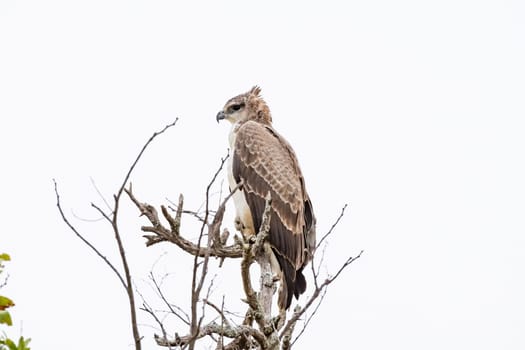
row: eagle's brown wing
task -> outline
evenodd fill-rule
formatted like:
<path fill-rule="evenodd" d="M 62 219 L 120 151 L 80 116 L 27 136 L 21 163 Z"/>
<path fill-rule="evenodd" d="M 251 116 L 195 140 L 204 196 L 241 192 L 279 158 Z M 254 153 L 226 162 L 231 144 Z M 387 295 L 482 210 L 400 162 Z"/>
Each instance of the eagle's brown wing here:
<path fill-rule="evenodd" d="M 243 181 L 242 191 L 251 212 L 255 233 L 260 229 L 267 193 L 271 194 L 272 202 L 269 241 L 283 274 L 282 286 L 278 301 L 279 307 L 287 309 L 290 305 L 293 294 L 297 297 L 305 291 L 306 283 L 302 270 L 311 255 L 315 238 L 315 220 L 310 200 L 306 192 L 304 182 L 296 156 L 290 145 L 277 133 L 271 127 L 252 121 L 248 121 L 240 126 L 236 133 L 233 155 L 232 171 L 236 182 Z"/>

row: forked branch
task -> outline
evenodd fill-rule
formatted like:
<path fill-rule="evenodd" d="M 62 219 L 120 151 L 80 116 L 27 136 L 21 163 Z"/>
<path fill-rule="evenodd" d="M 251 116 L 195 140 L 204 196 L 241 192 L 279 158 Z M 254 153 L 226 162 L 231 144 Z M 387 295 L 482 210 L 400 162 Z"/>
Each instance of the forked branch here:
<path fill-rule="evenodd" d="M 175 121 L 167 125 L 161 130 L 153 134 L 146 142 L 132 164 L 129 168 L 120 187 L 114 197 L 114 203 L 111 214 L 107 214 L 92 202 L 92 207 L 98 212 L 110 223 L 118 248 L 119 254 L 124 272 L 122 275 L 115 266 L 69 222 L 63 211 L 61 204 L 56 181 L 53 179 L 58 209 L 63 220 L 70 229 L 111 268 L 111 270 L 115 272 L 126 291 L 129 303 L 132 331 L 136 350 L 141 350 L 141 337 L 139 332 L 136 312 L 134 291 L 132 284 L 131 275 L 125 249 L 121 237 L 118 221 L 118 217 L 121 195 L 136 165 L 149 145 L 156 137 L 175 125 L 179 119 L 176 119 Z"/>

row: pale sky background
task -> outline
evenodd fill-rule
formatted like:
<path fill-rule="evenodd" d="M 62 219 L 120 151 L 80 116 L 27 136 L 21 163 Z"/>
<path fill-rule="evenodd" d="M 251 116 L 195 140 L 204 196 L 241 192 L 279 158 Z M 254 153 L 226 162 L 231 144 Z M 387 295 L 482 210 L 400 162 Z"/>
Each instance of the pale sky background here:
<path fill-rule="evenodd" d="M 525 349 L 525 4 L 520 1 L 389 1 L 307 2 L 197 1 L 185 3 L 173 1 L 0 1 L 0 9 L 1 219 L 0 250 L 11 254 L 9 286 L 1 290 L 18 304 L 12 311 L 16 325 L 7 331 L 15 338 L 21 332 L 33 339 L 33 349 L 132 349 L 126 296 L 114 274 L 65 227 L 56 210 L 52 179 L 57 179 L 65 210 L 76 226 L 118 265 L 115 245 L 110 231 L 98 218 L 90 203 L 104 204 L 91 182 L 91 178 L 109 201 L 143 144 L 152 133 L 179 117 L 179 124 L 151 145 L 132 178 L 137 197 L 156 206 L 185 193 L 188 208 L 197 209 L 202 202 L 204 189 L 227 150 L 228 124 L 216 124 L 215 116 L 226 100 L 258 83 L 273 113 L 274 126 L 290 141 L 299 157 L 318 218 L 318 233 L 326 232 L 346 202 L 350 207 L 327 248 L 326 271 L 334 271 L 348 255 L 366 252 L 329 290 L 323 306 L 296 348 L 413 349 Z M 165 291 L 179 306 L 187 305 L 188 261 L 177 248 L 167 245 L 146 249 L 139 228 L 145 221 L 125 197 L 120 219 L 136 285 L 153 305 L 156 299 L 146 280 L 152 267 L 159 276 L 171 272 Z M 214 299 L 235 303 L 238 278 L 238 261 L 232 261 L 214 281 Z M 152 319 L 139 311 L 145 349 L 154 349 Z M 196 233 L 189 220 L 185 224 L 189 237 Z"/>

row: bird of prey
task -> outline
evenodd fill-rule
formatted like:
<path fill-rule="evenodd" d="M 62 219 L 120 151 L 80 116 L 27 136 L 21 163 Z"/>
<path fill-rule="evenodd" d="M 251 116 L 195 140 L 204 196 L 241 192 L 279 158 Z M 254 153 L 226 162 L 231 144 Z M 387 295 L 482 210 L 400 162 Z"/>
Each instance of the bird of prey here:
<path fill-rule="evenodd" d="M 249 91 L 228 100 L 223 109 L 216 116 L 217 122 L 224 119 L 233 123 L 229 138 L 230 146 L 233 153 L 228 166 L 228 176 L 230 189 L 235 189 L 242 180 L 241 188 L 233 194 L 233 198 L 237 215 L 236 221 L 240 224 L 242 233 L 246 236 L 257 234 L 261 225 L 267 194 L 271 195 L 271 209 L 269 239 L 272 254 L 272 270 L 279 276 L 280 282 L 278 305 L 281 310 L 288 310 L 293 296 L 297 297 L 306 291 L 306 281 L 302 271 L 312 257 L 315 249 L 315 226 L 316 222 L 311 201 L 306 191 L 304 179 L 295 153 L 290 145 L 272 126 L 272 118 L 269 108 L 260 95 L 261 90 L 257 85 Z"/>

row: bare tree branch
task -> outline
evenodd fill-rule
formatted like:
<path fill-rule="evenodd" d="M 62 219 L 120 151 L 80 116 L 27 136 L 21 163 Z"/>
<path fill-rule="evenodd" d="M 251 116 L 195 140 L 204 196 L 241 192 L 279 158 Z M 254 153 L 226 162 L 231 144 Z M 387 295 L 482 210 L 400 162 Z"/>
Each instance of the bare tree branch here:
<path fill-rule="evenodd" d="M 151 271 L 150 274 L 150 279 L 153 283 L 156 289 L 157 293 L 168 308 L 170 312 L 178 318 L 187 325 L 190 326 L 189 317 L 181 308 L 178 307 L 174 307 L 171 303 L 169 303 L 159 285 L 153 273 Z M 181 316 L 181 312 L 185 316 L 185 317 Z M 177 310 L 174 309 L 176 308 Z"/>
<path fill-rule="evenodd" d="M 225 242 L 223 243 L 220 236 L 220 229 L 225 211 L 227 202 L 233 197 L 234 193 L 242 188 L 243 181 L 241 180 L 231 191 L 224 199 L 219 206 L 216 212 L 213 220 L 210 226 L 210 231 L 213 239 L 212 244 L 215 246 L 220 245 L 218 246 L 223 246 Z"/>
<path fill-rule="evenodd" d="M 131 280 L 131 275 L 120 233 L 118 223 L 118 213 L 121 195 L 136 165 L 149 145 L 156 137 L 175 125 L 179 119 L 177 117 L 176 120 L 170 124 L 166 125 L 162 130 L 154 133 L 153 134 L 144 145 L 126 175 L 116 195 L 114 195 L 114 205 L 112 225 L 120 254 L 126 280 L 126 287 L 128 295 L 132 327 L 136 350 L 141 350 L 141 337 L 138 329 L 137 320 L 134 297 L 134 293 Z"/>
<path fill-rule="evenodd" d="M 199 339 L 212 334 L 221 335 L 228 338 L 237 338 L 245 336 L 253 337 L 262 349 L 268 349 L 269 345 L 264 334 L 256 329 L 248 326 L 241 325 L 234 327 L 229 327 L 225 325 L 222 326 L 213 321 L 200 329 L 196 337 L 192 335 L 189 335 L 170 340 L 155 334 L 155 339 L 158 345 L 164 347 L 173 346 L 173 347 L 177 346 L 182 347 L 195 339 Z"/>
<path fill-rule="evenodd" d="M 260 231 L 256 238 L 244 244 L 243 251 L 243 258 L 241 262 L 241 273 L 244 291 L 247 299 L 246 300 L 252 311 L 252 315 L 254 319 L 258 324 L 260 329 L 265 329 L 265 313 L 263 307 L 257 297 L 257 294 L 253 288 L 251 282 L 250 267 L 256 259 L 256 255 L 260 255 L 264 248 L 264 243 L 268 236 L 270 216 L 271 200 L 269 197 L 266 201 L 265 210 L 263 216 Z"/>
<path fill-rule="evenodd" d="M 148 313 L 155 321 L 159 326 L 162 333 L 165 338 L 167 337 L 167 333 L 164 326 L 163 322 L 159 319 L 154 311 L 149 305 L 146 301 L 143 295 L 137 290 L 136 292 L 139 294 L 143 302 L 143 306 L 140 309 Z M 171 350 L 171 346 L 169 346 L 168 349 Z"/>
<path fill-rule="evenodd" d="M 60 200 L 60 196 L 58 191 L 58 187 L 57 183 L 55 179 L 53 179 L 56 199 L 56 204 L 62 219 L 75 235 L 94 252 L 98 256 L 104 261 L 117 276 L 125 290 L 126 288 L 126 283 L 120 273 L 110 261 L 91 243 L 71 224 L 65 215 L 62 208 Z"/>
<path fill-rule="evenodd" d="M 319 241 L 316 246 L 316 249 L 320 246 L 323 241 L 330 235 L 338 224 L 341 219 L 344 215 L 345 211 L 347 207 L 347 204 L 345 204 L 341 210 L 341 212 L 340 214 L 334 223 L 329 230 Z"/>
<path fill-rule="evenodd" d="M 204 299 L 203 302 L 211 307 L 218 313 L 221 318 L 221 322 L 224 324 L 226 324 L 226 326 L 231 327 L 231 325 L 224 314 L 224 309 L 223 311 L 224 303 L 224 296 L 223 299 L 222 308 L 220 308 L 213 303 L 209 300 L 208 299 Z"/>
<path fill-rule="evenodd" d="M 112 209 L 105 197 L 103 196 L 95 182 L 93 178 L 91 177 L 90 176 L 90 180 L 92 184 L 92 185 L 99 196 L 102 200 L 106 206 L 108 210 L 112 210 Z"/>
<path fill-rule="evenodd" d="M 206 227 L 208 228 L 207 243 L 207 247 L 202 266 L 199 280 L 197 281 L 198 262 L 199 256 L 197 255 L 194 256 L 194 264 L 192 278 L 191 314 L 191 319 L 190 332 L 196 337 L 201 326 L 204 316 L 204 309 L 198 321 L 197 320 L 197 304 L 200 298 L 200 294 L 204 284 L 208 271 L 209 254 L 214 236 L 212 231 L 214 227 L 208 223 L 208 217 L 210 212 L 209 207 L 209 196 L 210 190 L 216 180 L 218 175 L 222 170 L 227 159 L 227 156 L 221 160 L 220 166 L 207 186 L 205 196 L 205 215 L 202 224 L 197 244 L 198 249 L 201 247 L 201 241 L 205 232 L 204 231 Z M 189 349 L 193 350 L 196 342 L 192 340 L 189 343 Z M 222 220 L 222 215 L 219 221 L 215 224 L 220 227 Z M 219 237 L 217 233 L 217 241 L 219 241 Z"/>
<path fill-rule="evenodd" d="M 287 332 L 283 332 L 282 339 L 282 344 L 281 349 L 284 350 L 289 350 L 293 344 L 290 340 L 295 327 L 295 323 L 294 323 L 285 331 Z M 301 312 L 301 306 L 297 305 L 294 310 L 294 316 Z M 298 314 L 297 319 L 301 318 Z"/>
<path fill-rule="evenodd" d="M 202 320 L 202 318 L 198 319 L 197 312 L 197 304 L 199 300 L 200 294 L 207 271 L 207 266 L 209 258 L 209 254 L 205 254 L 204 259 L 203 266 L 201 270 L 201 277 L 198 283 L 197 280 L 197 275 L 199 264 L 199 256 L 197 255 L 194 256 L 194 260 L 192 276 L 192 284 L 191 307 L 191 316 L 190 333 L 194 336 L 188 343 L 190 350 L 193 350 L 195 345 L 195 340 L 197 338 Z M 200 248 L 202 238 L 204 233 L 202 229 L 198 240 L 197 247 Z M 208 252 L 211 245 L 210 237 L 208 237 L 208 241 L 207 250 Z"/>
<path fill-rule="evenodd" d="M 363 251 L 361 251 L 357 256 L 353 257 L 349 257 L 345 262 L 338 270 L 334 276 L 326 279 L 317 287 L 312 295 L 308 300 L 303 308 L 299 311 L 294 313 L 292 317 L 281 332 L 279 337 L 282 339 L 289 331 L 289 328 L 295 326 L 295 324 L 299 319 L 312 305 L 316 299 L 320 296 L 324 289 L 334 281 L 346 267 L 356 260 L 360 258 Z"/>
<path fill-rule="evenodd" d="M 132 329 L 135 347 L 136 350 L 141 350 L 141 337 L 138 328 L 134 296 L 134 292 L 131 279 L 131 275 L 124 246 L 122 241 L 118 223 L 118 213 L 120 205 L 120 201 L 121 195 L 136 165 L 151 142 L 159 135 L 163 133 L 168 129 L 176 124 L 178 120 L 178 118 L 172 123 L 167 125 L 161 130 L 153 134 L 147 141 L 130 167 L 118 191 L 114 196 L 114 205 L 111 219 L 107 214 L 97 206 L 93 204 L 92 205 L 111 225 L 113 230 L 115 239 L 117 243 L 119 253 L 124 271 L 123 277 L 114 266 L 88 241 L 71 225 L 65 216 L 60 205 L 59 195 L 57 189 L 57 184 L 55 180 L 55 191 L 57 199 L 57 206 L 61 215 L 63 220 L 68 226 L 77 236 L 103 259 L 117 275 L 122 284 L 126 290 L 128 297 Z"/>
<path fill-rule="evenodd" d="M 121 195 L 135 167 L 145 151 L 151 142 L 158 136 L 162 134 L 167 130 L 172 127 L 175 126 L 178 121 L 177 117 L 173 122 L 167 125 L 161 130 L 153 133 L 153 134 L 144 145 L 135 160 L 131 166 L 122 183 L 116 196 L 116 199 L 120 198 Z"/>
<path fill-rule="evenodd" d="M 188 253 L 195 256 L 204 257 L 207 255 L 211 257 L 226 258 L 242 258 L 242 249 L 240 245 L 236 243 L 228 246 L 201 247 L 189 240 L 184 238 L 180 232 L 180 216 L 182 213 L 182 197 L 178 198 L 181 204 L 179 207 L 175 218 L 170 215 L 165 207 L 161 206 L 162 213 L 168 222 L 170 223 L 171 229 L 164 227 L 160 221 L 156 209 L 152 206 L 146 203 L 141 203 L 134 195 L 131 187 L 125 191 L 138 208 L 142 215 L 146 216 L 153 226 L 144 226 L 141 228 L 143 232 L 153 233 L 153 235 L 144 235 L 147 241 L 145 246 L 149 246 L 163 242 L 169 242 L 174 244 Z"/>
<path fill-rule="evenodd" d="M 328 289 L 324 288 L 315 307 L 313 311 L 304 322 L 303 327 L 299 333 L 295 338 L 290 344 L 290 348 L 297 341 L 304 332 L 306 329 L 311 320 L 316 313 L 323 301 Z M 286 334 L 283 338 L 283 344 L 285 343 L 284 339 L 286 338 Z M 291 329 L 290 336 L 293 332 L 293 326 Z M 300 309 L 296 311 L 300 313 Z M 305 314 L 306 316 L 306 311 Z"/>
<path fill-rule="evenodd" d="M 99 212 L 105 220 L 112 224 L 112 219 L 99 207 L 93 203 L 91 203 L 92 208 L 93 208 Z"/>
<path fill-rule="evenodd" d="M 223 294 L 220 312 L 221 318 L 221 326 L 225 326 L 223 325 L 225 324 L 229 326 L 229 323 L 224 314 L 224 296 Z M 221 335 L 218 342 L 217 347 L 218 350 L 224 350 L 224 337 Z"/>
<path fill-rule="evenodd" d="M 244 255 L 241 264 L 241 274 L 243 282 L 243 286 L 247 299 L 248 304 L 252 312 L 251 316 L 257 323 L 260 331 L 264 334 L 269 349 L 278 349 L 279 341 L 277 330 L 271 317 L 271 308 L 274 291 L 274 282 L 272 276 L 270 257 L 270 251 L 267 242 L 270 228 L 271 212 L 271 197 L 268 193 L 266 200 L 261 225 L 255 239 L 252 237 L 244 247 Z M 256 260 L 261 268 L 260 290 L 258 294 L 253 290 L 251 283 L 250 266 Z M 285 313 L 283 309 L 279 316 L 283 317 Z"/>

